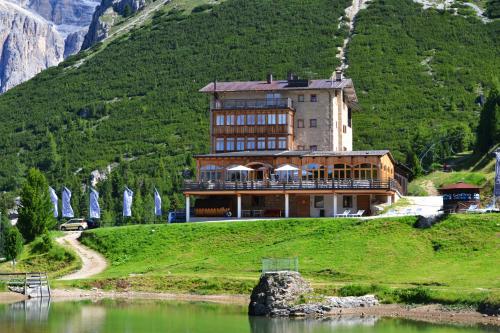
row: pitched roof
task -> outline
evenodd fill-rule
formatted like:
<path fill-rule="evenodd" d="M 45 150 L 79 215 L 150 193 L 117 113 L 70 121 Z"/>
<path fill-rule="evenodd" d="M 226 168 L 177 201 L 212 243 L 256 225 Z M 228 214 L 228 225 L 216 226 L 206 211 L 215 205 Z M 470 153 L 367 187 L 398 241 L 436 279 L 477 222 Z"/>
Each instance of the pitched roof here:
<path fill-rule="evenodd" d="M 345 92 L 350 102 L 357 102 L 357 98 L 352 80 L 348 78 L 344 78 L 340 81 L 328 79 L 309 80 L 308 86 L 298 87 L 293 85 L 289 85 L 289 81 L 285 80 L 275 80 L 270 83 L 266 81 L 251 81 L 215 82 L 211 82 L 198 91 L 205 93 L 224 92 L 261 91 L 280 91 L 303 90 L 320 90 L 343 89 Z"/>
<path fill-rule="evenodd" d="M 270 157 L 291 156 L 308 157 L 351 156 L 382 156 L 387 154 L 391 155 L 389 150 L 379 150 L 357 151 L 267 151 L 263 151 L 241 151 L 221 153 L 217 153 L 200 155 L 196 155 L 195 157 Z"/>

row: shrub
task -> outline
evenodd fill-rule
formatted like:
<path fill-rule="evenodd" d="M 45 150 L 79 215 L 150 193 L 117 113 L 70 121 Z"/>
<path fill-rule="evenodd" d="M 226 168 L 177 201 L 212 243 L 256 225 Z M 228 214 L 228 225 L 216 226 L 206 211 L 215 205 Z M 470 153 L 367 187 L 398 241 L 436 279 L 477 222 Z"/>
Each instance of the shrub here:
<path fill-rule="evenodd" d="M 53 247 L 53 242 L 51 238 L 48 233 L 46 233 L 41 236 L 35 239 L 35 240 L 32 245 L 32 252 L 34 253 L 38 253 L 40 254 L 49 252 Z"/>
<path fill-rule="evenodd" d="M 431 303 L 436 300 L 433 298 L 429 289 L 421 287 L 415 287 L 417 288 L 399 289 L 394 291 L 394 296 L 395 294 L 397 300 L 401 303 L 414 304 L 424 304 Z"/>
<path fill-rule="evenodd" d="M 363 296 L 369 294 L 374 294 L 381 290 L 381 287 L 374 284 L 370 285 L 347 285 L 340 288 L 338 292 L 339 296 Z"/>
<path fill-rule="evenodd" d="M 209 10 L 213 8 L 214 7 L 210 4 L 203 4 L 193 8 L 192 12 L 195 13 L 203 12 Z"/>
<path fill-rule="evenodd" d="M 17 227 L 12 227 L 7 229 L 5 233 L 5 256 L 7 260 L 13 260 L 17 258 L 23 249 L 23 245 L 24 241 L 22 236 Z"/>

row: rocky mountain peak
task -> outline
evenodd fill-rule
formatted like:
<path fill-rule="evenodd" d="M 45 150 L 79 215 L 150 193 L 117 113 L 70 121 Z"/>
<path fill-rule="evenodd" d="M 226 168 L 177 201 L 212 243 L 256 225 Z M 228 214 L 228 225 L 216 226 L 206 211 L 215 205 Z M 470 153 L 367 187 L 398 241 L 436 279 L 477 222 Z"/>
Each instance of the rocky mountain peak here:
<path fill-rule="evenodd" d="M 79 51 L 92 18 L 93 13 L 98 3 L 94 0 L 0 0 L 0 94 L 29 79 L 48 67 L 56 65 L 67 57 Z"/>

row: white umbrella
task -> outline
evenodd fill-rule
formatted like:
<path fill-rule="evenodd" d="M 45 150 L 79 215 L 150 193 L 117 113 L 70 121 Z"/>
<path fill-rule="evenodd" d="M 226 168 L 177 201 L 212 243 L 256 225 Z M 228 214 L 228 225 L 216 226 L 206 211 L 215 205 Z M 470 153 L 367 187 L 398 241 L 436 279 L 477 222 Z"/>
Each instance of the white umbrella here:
<path fill-rule="evenodd" d="M 286 171 L 286 174 L 287 182 L 289 177 L 288 172 L 291 171 L 296 171 L 300 170 L 298 168 L 288 164 L 286 164 L 274 170 L 277 171 Z"/>
<path fill-rule="evenodd" d="M 229 171 L 239 171 L 240 175 L 240 182 L 242 179 L 242 174 L 241 176 L 242 171 L 253 171 L 253 169 L 242 165 L 240 165 L 230 168 L 226 169 Z"/>
<path fill-rule="evenodd" d="M 236 166 L 231 168 L 228 168 L 229 171 L 251 171 L 254 169 L 241 165 Z"/>
<path fill-rule="evenodd" d="M 286 164 L 274 170 L 277 171 L 295 171 L 300 170 L 296 167 L 292 166 L 288 164 Z"/>

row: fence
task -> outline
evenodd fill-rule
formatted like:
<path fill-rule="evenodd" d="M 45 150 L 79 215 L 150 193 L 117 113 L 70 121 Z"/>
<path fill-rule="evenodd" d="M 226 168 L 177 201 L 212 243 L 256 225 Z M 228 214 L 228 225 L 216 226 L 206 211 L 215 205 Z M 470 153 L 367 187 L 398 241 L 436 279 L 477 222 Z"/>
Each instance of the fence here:
<path fill-rule="evenodd" d="M 299 269 L 298 264 L 298 256 L 293 258 L 262 258 L 262 273 L 270 272 L 285 271 L 291 271 L 298 272 Z"/>

